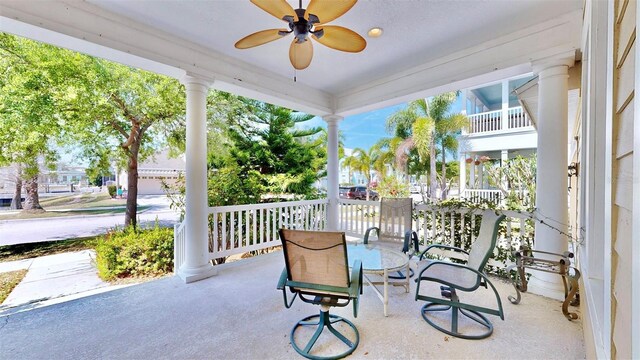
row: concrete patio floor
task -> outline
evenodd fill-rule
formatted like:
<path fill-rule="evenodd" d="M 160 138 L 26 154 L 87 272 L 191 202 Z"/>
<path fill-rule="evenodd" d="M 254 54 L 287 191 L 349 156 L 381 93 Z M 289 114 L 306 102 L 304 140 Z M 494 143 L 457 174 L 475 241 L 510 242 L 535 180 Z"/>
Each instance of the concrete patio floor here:
<path fill-rule="evenodd" d="M 282 252 L 274 253 L 223 265 L 218 276 L 187 285 L 176 276 L 29 311 L 0 313 L 0 354 L 6 359 L 149 359 L 153 358 L 278 359 L 302 359 L 289 345 L 289 332 L 296 321 L 308 315 L 317 314 L 319 308 L 297 300 L 291 309 L 284 308 L 281 293 L 274 288 L 283 266 Z M 576 359 L 585 357 L 581 321 L 568 322 L 561 313 L 561 302 L 530 294 L 523 294 L 522 304 L 516 306 L 509 303 L 506 296 L 513 292 L 511 285 L 496 279 L 494 283 L 501 295 L 505 312 L 505 321 L 491 316 L 495 328 L 492 337 L 478 341 L 464 340 L 448 336 L 432 328 L 420 316 L 421 302 L 414 302 L 415 285 L 413 280 L 411 292 L 406 294 L 401 287 L 390 288 L 389 317 L 384 317 L 381 303 L 372 290 L 365 287 L 361 300 L 359 316 L 353 319 L 351 307 L 332 309 L 332 313 L 342 315 L 353 321 L 360 332 L 360 345 L 349 358 L 360 359 L 436 358 L 441 359 Z M 492 292 L 482 289 L 471 295 L 460 294 L 462 298 L 488 305 L 492 303 Z M 428 292 L 435 295 L 438 289 L 434 286 Z"/>

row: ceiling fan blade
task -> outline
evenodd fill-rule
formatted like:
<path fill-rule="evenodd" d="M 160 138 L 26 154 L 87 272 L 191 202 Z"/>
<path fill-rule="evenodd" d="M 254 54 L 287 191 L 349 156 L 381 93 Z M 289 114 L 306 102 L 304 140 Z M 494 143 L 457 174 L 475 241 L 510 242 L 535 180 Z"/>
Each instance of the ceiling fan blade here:
<path fill-rule="evenodd" d="M 286 29 L 270 29 L 257 32 L 249 35 L 241 39 L 235 43 L 235 47 L 239 49 L 245 49 L 250 48 L 264 44 L 281 38 L 287 35 L 281 35 L 281 32 L 286 32 Z"/>
<path fill-rule="evenodd" d="M 296 43 L 296 39 L 295 37 L 290 47 L 289 54 L 291 63 L 295 69 L 300 70 L 307 68 L 310 64 L 313 56 L 313 48 L 311 40 L 309 39 L 301 43 Z"/>
<path fill-rule="evenodd" d="M 363 50 L 366 46 L 366 40 L 361 36 L 355 32 L 347 28 L 339 26 L 325 25 L 327 26 L 317 27 L 315 31 L 324 30 L 324 34 L 319 38 L 312 34 L 313 38 L 322 44 L 330 48 L 342 51 L 355 53 Z"/>
<path fill-rule="evenodd" d="M 354 6 L 357 0 L 311 0 L 305 12 L 305 17 L 308 21 L 309 14 L 313 14 L 317 16 L 322 24 L 327 23 L 341 16 Z"/>
<path fill-rule="evenodd" d="M 287 20 L 282 19 L 286 16 L 293 16 L 297 21 L 297 16 L 294 10 L 289 3 L 285 0 L 249 0 L 254 4 L 263 10 L 274 16 L 279 19 L 286 21 Z"/>

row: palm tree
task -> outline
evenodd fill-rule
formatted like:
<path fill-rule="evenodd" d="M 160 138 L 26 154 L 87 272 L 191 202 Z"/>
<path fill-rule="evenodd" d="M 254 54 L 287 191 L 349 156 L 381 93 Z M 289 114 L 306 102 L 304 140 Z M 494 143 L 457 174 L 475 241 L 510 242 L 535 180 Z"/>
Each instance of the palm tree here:
<path fill-rule="evenodd" d="M 436 155 L 435 150 L 435 144 L 439 144 L 441 157 L 441 182 L 440 186 L 441 190 L 441 199 L 446 199 L 449 188 L 446 176 L 446 154 L 449 153 L 455 155 L 459 147 L 458 136 L 461 130 L 468 124 L 468 120 L 465 115 L 458 113 L 450 113 L 451 106 L 455 101 L 457 96 L 457 92 L 449 92 L 432 97 L 429 102 L 429 114 L 434 122 L 434 130 L 432 138 L 431 164 L 434 171 L 432 177 L 434 180 L 435 170 L 435 159 Z M 432 196 L 436 193 L 432 191 Z"/>
<path fill-rule="evenodd" d="M 436 145 L 440 146 L 440 153 L 442 157 L 442 173 L 441 180 L 442 198 L 446 198 L 447 189 L 446 176 L 446 153 L 455 153 L 458 147 L 457 133 L 467 124 L 466 116 L 459 114 L 450 114 L 450 109 L 457 96 L 457 92 L 449 92 L 426 99 L 421 99 L 411 102 L 408 107 L 393 114 L 387 119 L 387 131 L 395 133 L 395 138 L 389 140 L 390 147 L 396 152 L 396 162 L 400 168 L 406 169 L 406 161 L 411 150 L 415 149 L 421 161 L 429 155 L 430 161 L 430 197 L 435 199 L 437 179 L 436 160 L 437 154 Z"/>
<path fill-rule="evenodd" d="M 367 181 L 367 186 L 366 199 L 368 202 L 369 198 L 370 186 L 372 178 L 372 171 L 376 165 L 376 161 L 377 161 L 380 154 L 379 149 L 375 146 L 373 146 L 367 151 L 361 148 L 355 148 L 353 152 L 352 159 L 349 159 L 352 169 L 363 173 Z"/>
<path fill-rule="evenodd" d="M 420 162 L 425 161 L 430 154 L 435 154 L 435 148 L 432 143 L 434 128 L 434 123 L 429 114 L 429 107 L 426 99 L 420 99 L 409 103 L 408 107 L 404 108 L 393 114 L 388 118 L 386 123 L 387 131 L 396 135 L 392 138 L 386 140 L 389 150 L 394 154 L 397 168 L 402 169 L 403 172 L 408 175 L 408 162 L 412 151 L 416 152 Z M 431 190 L 435 191 L 435 166 L 433 163 L 430 168 L 431 178 Z M 432 161 L 435 161 L 435 157 L 432 157 Z M 432 192 L 432 198 L 436 194 Z"/>

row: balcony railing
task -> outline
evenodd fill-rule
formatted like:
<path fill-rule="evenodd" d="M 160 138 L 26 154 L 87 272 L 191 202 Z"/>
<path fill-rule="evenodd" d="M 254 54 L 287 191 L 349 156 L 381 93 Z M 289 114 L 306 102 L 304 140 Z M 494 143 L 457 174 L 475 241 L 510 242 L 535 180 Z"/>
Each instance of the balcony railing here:
<path fill-rule="evenodd" d="M 459 198 L 478 204 L 482 202 L 489 202 L 493 203 L 497 205 L 505 205 L 506 198 L 504 193 L 500 190 L 490 189 L 465 189 Z M 533 206 L 535 204 L 530 204 L 530 199 L 528 195 L 528 191 L 524 190 L 512 190 L 515 192 L 515 196 L 519 199 L 519 203 L 527 207 Z"/>
<path fill-rule="evenodd" d="M 503 193 L 499 190 L 483 189 L 465 189 L 463 193 L 461 194 L 461 198 L 470 201 L 474 203 L 479 203 L 483 201 L 491 202 L 497 204 L 501 204 L 504 197 Z"/>
<path fill-rule="evenodd" d="M 499 110 L 467 115 L 469 121 L 468 134 L 474 134 L 522 128 L 528 127 L 532 125 L 529 118 L 520 106 L 507 109 L 507 119 L 506 123 L 502 120 L 503 111 Z"/>
<path fill-rule="evenodd" d="M 523 111 L 522 107 L 514 107 L 508 109 L 508 128 L 513 129 L 526 127 L 533 126 L 527 114 Z"/>
<path fill-rule="evenodd" d="M 493 111 L 469 115 L 466 116 L 469 118 L 469 134 L 481 133 L 485 132 L 498 131 L 502 128 L 501 124 L 502 124 L 501 118 L 502 110 Z"/>

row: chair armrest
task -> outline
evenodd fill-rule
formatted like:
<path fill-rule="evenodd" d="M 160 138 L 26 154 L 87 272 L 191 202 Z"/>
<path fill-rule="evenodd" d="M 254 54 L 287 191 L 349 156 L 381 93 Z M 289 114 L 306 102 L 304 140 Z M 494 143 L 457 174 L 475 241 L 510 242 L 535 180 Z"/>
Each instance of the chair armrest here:
<path fill-rule="evenodd" d="M 282 290 L 285 288 L 288 275 L 286 268 L 284 268 L 281 273 L 281 275 L 278 282 L 277 287 L 278 290 Z"/>
<path fill-rule="evenodd" d="M 358 259 L 354 261 L 352 269 L 351 277 L 351 281 L 349 289 L 349 295 L 353 302 L 353 311 L 354 317 L 357 317 L 359 300 L 359 295 L 362 294 L 363 280 L 362 265 L 361 260 Z"/>
<path fill-rule="evenodd" d="M 284 268 L 282 272 L 278 282 L 277 289 L 282 291 L 284 303 L 286 308 L 290 308 L 293 303 L 295 300 L 298 294 L 299 293 L 295 292 L 291 289 L 289 290 L 294 294 L 291 300 L 292 301 L 288 301 L 287 296 L 287 290 L 286 292 L 288 274 L 286 268 Z"/>
<path fill-rule="evenodd" d="M 350 281 L 351 279 L 351 284 L 349 288 L 349 296 L 353 298 L 358 297 L 358 294 L 362 293 L 362 263 L 360 259 L 356 259 L 353 264 L 351 276 Z"/>
<path fill-rule="evenodd" d="M 436 248 L 440 248 L 445 249 L 458 251 L 463 253 L 467 255 L 468 256 L 469 255 L 468 251 L 458 247 L 448 245 L 436 244 L 432 244 L 427 247 L 420 255 L 419 261 L 420 260 L 421 261 L 426 253 L 428 253 L 431 249 Z"/>
<path fill-rule="evenodd" d="M 374 230 L 376 231 L 376 234 L 379 238 L 379 233 L 380 231 L 378 227 L 371 227 L 367 229 L 364 236 L 364 244 L 368 244 L 368 241 L 370 234 L 371 231 Z"/>

